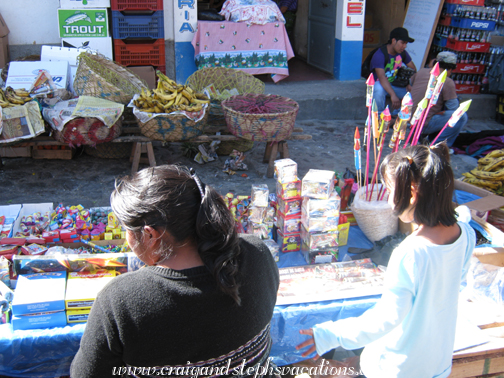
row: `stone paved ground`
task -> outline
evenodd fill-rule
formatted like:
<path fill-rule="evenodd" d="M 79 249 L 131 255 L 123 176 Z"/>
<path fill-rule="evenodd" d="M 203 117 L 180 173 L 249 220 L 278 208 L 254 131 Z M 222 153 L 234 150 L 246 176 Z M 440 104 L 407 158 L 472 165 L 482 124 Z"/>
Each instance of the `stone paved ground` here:
<path fill-rule="evenodd" d="M 61 202 L 66 205 L 81 204 L 86 207 L 108 205 L 115 178 L 130 174 L 131 164 L 128 159 L 103 159 L 90 156 L 79 149 L 72 160 L 37 160 L 29 158 L 3 158 L 4 165 L 0 169 L 0 205 L 23 203 L 51 202 L 55 204 Z M 289 141 L 290 157 L 298 163 L 298 170 L 301 178 L 311 168 L 342 171 L 347 167 L 353 170 L 353 138 L 355 126 L 359 126 L 362 135 L 364 121 L 346 120 L 306 120 L 295 123 L 304 129 L 304 133 L 312 135 L 313 139 L 306 141 Z M 221 171 L 227 157 L 221 156 L 215 161 L 201 166 L 181 154 L 181 143 L 173 143 L 163 146 L 156 141 L 155 150 L 157 164 L 179 163 L 194 167 L 203 181 L 213 186 L 223 194 L 231 191 L 237 194 L 250 194 L 252 184 L 266 183 L 272 192 L 275 187 L 274 179 L 265 177 L 267 165 L 262 163 L 265 143 L 255 143 L 254 147 L 246 154 L 246 160 L 249 170 L 230 177 Z M 451 161 L 456 177 L 460 177 L 461 173 L 473 168 L 476 164 L 476 159 L 456 154 Z M 503 125 L 491 120 L 474 120 L 469 122 L 465 131 L 474 132 L 490 129 L 502 129 Z M 241 177 L 244 172 L 248 177 Z M 363 170 L 366 164 L 363 160 Z"/>

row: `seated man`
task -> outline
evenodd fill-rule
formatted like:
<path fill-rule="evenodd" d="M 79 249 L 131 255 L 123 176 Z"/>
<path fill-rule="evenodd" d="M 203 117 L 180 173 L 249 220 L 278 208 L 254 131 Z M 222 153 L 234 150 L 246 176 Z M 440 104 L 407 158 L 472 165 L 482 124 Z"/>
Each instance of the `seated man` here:
<path fill-rule="evenodd" d="M 398 87 L 391 84 L 393 81 L 399 69 L 403 64 L 416 71 L 415 65 L 411 59 L 410 55 L 405 51 L 407 44 L 414 42 L 414 39 L 410 38 L 406 29 L 399 26 L 391 31 L 386 48 L 389 56 L 385 57 L 382 49 L 378 49 L 373 56 L 371 60 L 370 67 L 371 72 L 373 72 L 375 81 L 373 96 L 380 114 L 385 108 L 386 97 L 390 97 L 392 102 L 392 109 L 395 110 L 394 114 L 399 111 L 402 99 L 409 89 L 406 87 Z"/>
<path fill-rule="evenodd" d="M 439 62 L 440 73 L 447 69 L 447 77 L 437 102 L 430 110 L 427 116 L 424 126 L 422 130 L 422 134 L 430 134 L 438 132 L 442 129 L 459 105 L 454 81 L 450 77 L 452 70 L 456 68 L 457 56 L 452 52 L 445 51 L 438 54 L 433 63 Z M 411 79 L 412 88 L 411 93 L 414 103 L 413 110 L 414 112 L 419 102 L 424 98 L 430 76 L 431 68 L 423 68 L 416 73 Z M 450 148 L 452 146 L 456 138 L 469 119 L 465 112 L 453 128 L 449 127 L 446 128 L 436 142 L 445 140 Z"/>

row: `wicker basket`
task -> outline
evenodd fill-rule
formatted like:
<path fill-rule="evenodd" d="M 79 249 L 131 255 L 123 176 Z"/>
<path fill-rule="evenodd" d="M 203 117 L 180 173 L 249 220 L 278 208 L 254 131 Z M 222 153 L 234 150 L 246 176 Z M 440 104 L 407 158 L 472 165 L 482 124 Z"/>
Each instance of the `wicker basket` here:
<path fill-rule="evenodd" d="M 84 146 L 84 152 L 88 155 L 100 158 L 113 159 L 121 159 L 129 157 L 131 153 L 133 147 L 133 143 L 128 142 L 120 143 L 107 142 L 107 143 L 98 144 L 95 146 Z"/>
<path fill-rule="evenodd" d="M 78 56 L 78 66 L 73 85 L 74 90 L 78 97 L 84 95 L 101 98 L 115 102 L 124 104 L 128 104 L 135 93 L 140 93 L 142 88 L 148 88 L 147 84 L 132 72 L 110 60 L 102 55 L 96 54 L 92 54 L 84 52 Z"/>
<path fill-rule="evenodd" d="M 370 241 L 373 242 L 380 240 L 389 235 L 395 234 L 398 230 L 398 217 L 394 213 L 387 200 L 376 201 L 382 184 L 374 185 L 371 201 L 366 201 L 366 187 L 361 187 L 356 193 L 351 208 L 359 227 Z M 372 185 L 368 185 L 368 191 Z"/>
<path fill-rule="evenodd" d="M 244 95 L 234 96 L 229 99 L 222 102 L 222 106 L 228 129 L 232 134 L 238 137 L 254 141 L 282 141 L 288 139 L 293 131 L 297 114 L 299 109 L 298 103 L 291 99 L 276 95 L 248 94 Z M 252 104 L 257 108 L 265 112 L 258 114 L 250 113 L 240 110 L 245 107 L 251 108 L 246 104 Z"/>
<path fill-rule="evenodd" d="M 86 145 L 94 145 L 111 141 L 120 135 L 122 131 L 122 122 L 120 118 L 110 129 L 102 121 L 97 118 L 85 118 L 79 117 L 68 122 L 64 127 L 62 131 L 54 130 L 54 138 L 59 142 L 67 144 L 71 147 Z"/>
<path fill-rule="evenodd" d="M 208 107 L 202 119 L 197 122 L 188 118 L 183 114 L 169 115 L 164 116 L 160 115 L 153 118 L 145 123 L 138 121 L 141 133 L 148 138 L 155 140 L 171 142 L 186 141 L 201 135 L 208 119 Z"/>
<path fill-rule="evenodd" d="M 255 93 L 256 94 L 263 94 L 265 89 L 265 84 L 261 81 L 253 76 L 242 71 L 229 68 L 219 67 L 215 68 L 206 68 L 196 71 L 187 79 L 186 84 L 194 90 L 201 92 L 212 83 L 214 88 L 220 92 L 226 90 L 231 90 L 235 88 L 239 94 Z M 226 124 L 221 106 L 221 99 L 212 99 L 210 106 L 208 121 L 209 126 L 226 126 Z"/>

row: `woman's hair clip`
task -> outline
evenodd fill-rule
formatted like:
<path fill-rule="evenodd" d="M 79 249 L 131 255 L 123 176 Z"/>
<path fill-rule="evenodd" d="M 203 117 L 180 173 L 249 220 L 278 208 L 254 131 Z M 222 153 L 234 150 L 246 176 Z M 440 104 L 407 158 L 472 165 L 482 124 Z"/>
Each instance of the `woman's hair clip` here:
<path fill-rule="evenodd" d="M 199 178 L 196 174 L 194 169 L 192 168 L 189 170 L 191 177 L 195 182 L 199 189 L 201 195 L 202 201 L 203 201 L 205 194 L 203 185 Z"/>
<path fill-rule="evenodd" d="M 412 157 L 408 156 L 403 157 L 406 159 L 407 159 L 410 165 L 414 162 L 413 161 Z"/>

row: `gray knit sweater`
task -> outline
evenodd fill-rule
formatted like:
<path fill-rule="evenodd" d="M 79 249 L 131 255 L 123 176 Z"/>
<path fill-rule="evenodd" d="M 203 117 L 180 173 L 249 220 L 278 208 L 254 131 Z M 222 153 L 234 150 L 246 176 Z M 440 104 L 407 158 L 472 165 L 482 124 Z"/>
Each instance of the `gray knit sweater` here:
<path fill-rule="evenodd" d="M 214 278 L 204 266 L 178 271 L 160 267 L 145 267 L 137 271 L 121 275 L 108 284 L 98 296 L 92 308 L 79 350 L 74 359 L 71 368 L 71 377 L 96 377 L 119 376 L 125 371 L 124 366 L 141 367 L 165 367 L 163 372 L 144 369 L 144 375 L 173 375 L 184 376 L 183 371 L 168 370 L 169 367 L 224 366 L 232 368 L 243 364 L 244 359 L 247 366 L 251 366 L 267 356 L 270 347 L 269 324 L 272 317 L 279 282 L 278 269 L 267 247 L 256 237 L 242 235 L 240 240 L 241 254 L 239 258 L 241 286 L 240 290 L 241 306 L 237 306 L 232 299 L 217 288 Z M 135 376 L 131 368 L 128 374 Z"/>

